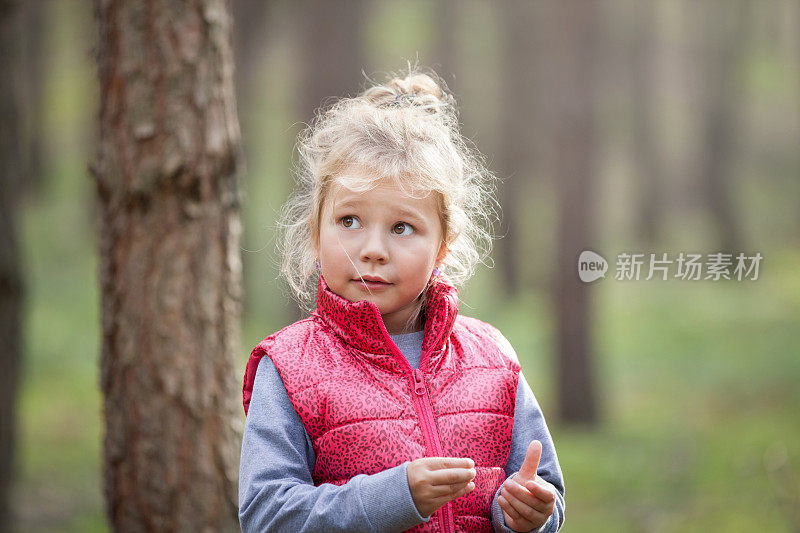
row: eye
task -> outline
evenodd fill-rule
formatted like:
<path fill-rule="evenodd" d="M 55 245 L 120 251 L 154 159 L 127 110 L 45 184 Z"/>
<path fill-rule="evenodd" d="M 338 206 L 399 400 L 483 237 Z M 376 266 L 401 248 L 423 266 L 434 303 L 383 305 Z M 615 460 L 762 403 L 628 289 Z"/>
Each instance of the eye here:
<path fill-rule="evenodd" d="M 342 217 L 338 220 L 344 227 L 349 229 L 352 228 L 359 228 L 360 226 L 357 218 L 351 215 L 346 216 Z"/>
<path fill-rule="evenodd" d="M 408 235 L 413 231 L 413 227 L 409 224 L 401 222 L 394 225 L 393 229 L 393 233 L 400 235 Z M 398 227 L 401 230 L 398 233 Z"/>

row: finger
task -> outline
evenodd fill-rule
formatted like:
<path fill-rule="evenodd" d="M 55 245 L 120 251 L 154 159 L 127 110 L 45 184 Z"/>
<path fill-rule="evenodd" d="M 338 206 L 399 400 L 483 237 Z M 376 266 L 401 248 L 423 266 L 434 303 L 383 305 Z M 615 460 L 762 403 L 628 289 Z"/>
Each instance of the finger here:
<path fill-rule="evenodd" d="M 524 461 L 519 470 L 519 475 L 523 477 L 526 480 L 531 480 L 535 479 L 536 474 L 541 456 L 542 448 L 541 442 L 537 440 L 533 440 L 528 447 Z"/>
<path fill-rule="evenodd" d="M 508 515 L 511 519 L 515 520 L 519 520 L 523 517 L 516 511 L 506 499 L 502 495 L 498 497 L 498 502 L 500 506 L 504 513 Z"/>
<path fill-rule="evenodd" d="M 519 519 L 512 519 L 503 512 L 506 525 L 513 531 L 532 531 L 534 528 L 534 524 L 527 520 L 523 518 Z"/>
<path fill-rule="evenodd" d="M 451 492 L 447 492 L 446 494 L 432 498 L 430 499 L 438 506 L 442 506 L 448 502 L 458 498 L 467 494 L 476 488 L 474 483 L 471 482 L 464 485 L 458 490 Z"/>
<path fill-rule="evenodd" d="M 466 488 L 468 492 L 474 489 L 475 485 L 474 481 L 470 481 L 465 483 L 459 483 L 448 485 L 441 485 L 436 488 L 445 488 L 449 493 L 453 494 L 463 490 Z"/>
<path fill-rule="evenodd" d="M 436 498 L 448 497 L 452 495 L 457 494 L 460 492 L 469 492 L 474 489 L 475 483 L 471 482 L 466 482 L 447 485 L 439 485 L 431 486 L 429 490 L 430 490 L 431 497 Z"/>
<path fill-rule="evenodd" d="M 524 486 L 538 499 L 545 503 L 554 503 L 556 498 L 554 490 L 550 484 L 542 479 L 542 483 L 531 481 L 525 482 Z"/>
<path fill-rule="evenodd" d="M 475 467 L 475 463 L 471 458 L 453 457 L 429 457 L 424 459 L 424 461 L 430 470 L 436 470 L 454 468 L 463 468 L 467 469 Z"/>
<path fill-rule="evenodd" d="M 519 514 L 504 497 L 500 496 L 498 499 L 498 503 L 503 511 L 503 515 L 506 525 L 515 531 L 529 531 L 533 529 L 534 523 L 526 519 Z"/>
<path fill-rule="evenodd" d="M 525 487 L 533 482 L 529 482 L 524 486 L 521 485 L 513 479 L 508 479 L 504 484 L 504 488 L 514 496 L 518 500 L 529 507 L 533 508 L 542 513 L 548 513 L 551 504 L 542 500 Z"/>
<path fill-rule="evenodd" d="M 431 485 L 450 485 L 472 481 L 476 475 L 476 469 L 472 468 L 450 468 L 433 471 L 428 474 L 428 480 Z"/>
<path fill-rule="evenodd" d="M 509 491 L 504 486 L 501 490 L 501 494 L 523 519 L 533 522 L 547 517 L 535 508 L 529 506 L 518 499 Z"/>

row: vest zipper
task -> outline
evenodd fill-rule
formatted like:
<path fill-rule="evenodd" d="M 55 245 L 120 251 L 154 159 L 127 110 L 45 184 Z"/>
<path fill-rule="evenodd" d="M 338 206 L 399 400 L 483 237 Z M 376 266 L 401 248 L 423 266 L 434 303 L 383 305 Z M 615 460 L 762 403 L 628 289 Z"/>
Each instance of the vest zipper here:
<path fill-rule="evenodd" d="M 443 456 L 444 453 L 439 434 L 435 424 L 432 406 L 421 368 L 411 369 L 409 362 L 391 338 L 386 328 L 377 306 L 371 305 L 372 309 L 378 324 L 390 349 L 402 367 L 412 376 L 414 384 L 414 393 L 412 397 L 421 422 L 421 428 L 427 449 L 432 451 L 433 456 Z M 440 526 L 441 533 L 455 533 L 455 521 L 451 501 L 441 507 Z M 428 352 L 421 354 L 420 367 L 427 366 Z M 433 346 L 438 346 L 443 334 L 439 333 Z"/>
<path fill-rule="evenodd" d="M 418 368 L 412 371 L 415 386 L 414 391 L 418 401 L 420 417 L 423 424 L 423 434 L 433 450 L 435 456 L 443 456 L 444 453 L 432 413 L 432 407 L 422 371 Z M 442 519 L 441 528 L 444 533 L 455 533 L 455 525 L 451 501 L 441 507 L 442 511 Z"/>

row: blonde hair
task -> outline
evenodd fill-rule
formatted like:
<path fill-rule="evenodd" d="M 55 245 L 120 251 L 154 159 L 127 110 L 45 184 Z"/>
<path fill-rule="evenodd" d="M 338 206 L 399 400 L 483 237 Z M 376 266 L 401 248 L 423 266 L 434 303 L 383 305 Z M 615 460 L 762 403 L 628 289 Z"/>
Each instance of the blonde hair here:
<path fill-rule="evenodd" d="M 300 134 L 296 146 L 300 161 L 295 168 L 296 189 L 281 209 L 279 224 L 279 247 L 282 258 L 281 271 L 298 303 L 306 310 L 314 309 L 317 280 L 314 246 L 319 237 L 320 219 L 326 200 L 336 184 L 355 191 L 365 191 L 389 180 L 411 196 L 425 196 L 431 192 L 436 193 L 447 256 L 440 262 L 450 282 L 458 287 L 473 275 L 476 265 L 487 257 L 491 249 L 493 224 L 497 219 L 499 208 L 494 197 L 494 177 L 485 166 L 482 157 L 459 132 L 458 116 L 454 97 L 447 92 L 444 82 L 430 69 L 421 70 L 409 64 L 409 73 L 403 77 L 396 75 L 385 84 L 371 86 L 355 97 L 339 99 L 326 109 L 319 110 L 311 124 Z M 343 171 L 354 167 L 368 171 L 340 176 Z M 426 290 L 422 292 L 419 304 L 423 310 Z"/>

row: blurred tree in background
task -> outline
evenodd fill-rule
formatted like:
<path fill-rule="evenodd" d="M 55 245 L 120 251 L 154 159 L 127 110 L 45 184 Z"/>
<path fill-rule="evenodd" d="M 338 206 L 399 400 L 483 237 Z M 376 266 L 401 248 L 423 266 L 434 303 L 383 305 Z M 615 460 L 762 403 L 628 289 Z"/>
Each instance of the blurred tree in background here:
<path fill-rule="evenodd" d="M 17 82 L 22 67 L 20 48 L 21 33 L 20 28 L 20 6 L 15 2 L 5 0 L 0 3 L 0 65 L 4 74 L 0 79 L 0 169 L 0 344 L 0 366 L 4 369 L 0 373 L 0 531 L 9 531 L 11 524 L 10 500 L 14 469 L 16 404 L 22 353 L 22 317 L 24 301 L 24 288 L 18 232 L 19 206 L 27 176 L 23 152 L 21 115 L 22 99 L 21 88 Z"/>
<path fill-rule="evenodd" d="M 555 257 L 556 277 L 553 292 L 553 306 L 556 314 L 559 397 L 559 412 L 564 422 L 594 423 L 597 417 L 596 390 L 592 343 L 590 337 L 590 288 L 576 277 L 575 270 L 581 250 L 591 249 L 596 240 L 594 228 L 596 207 L 594 189 L 596 180 L 595 143 L 596 130 L 595 119 L 597 84 L 597 45 L 600 41 L 599 12 L 594 2 L 575 10 L 575 5 L 566 2 L 556 4 L 549 15 L 554 39 L 553 52 L 549 59 L 553 105 L 547 121 L 554 138 L 555 163 L 554 172 L 558 200 L 557 237 L 558 246 Z"/>

